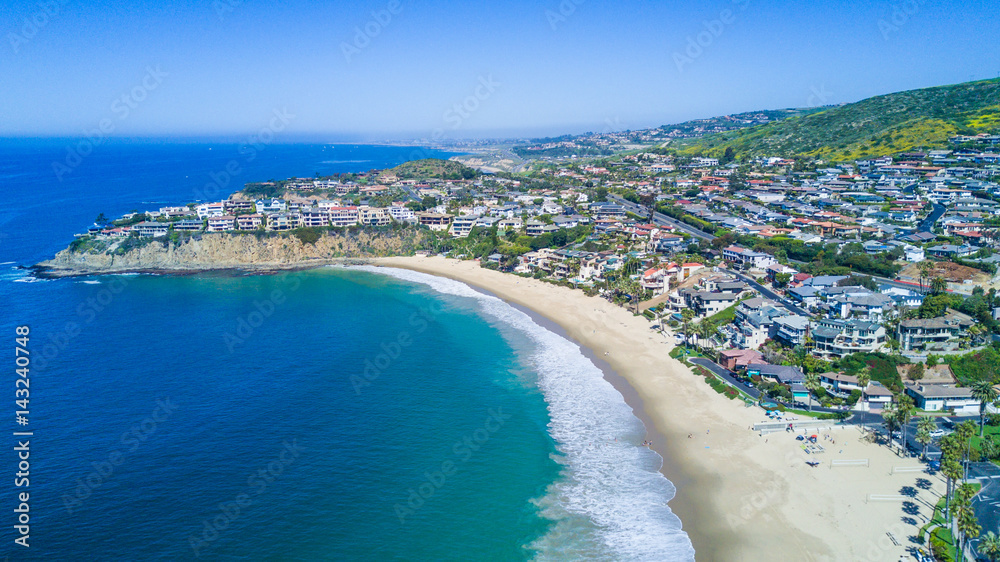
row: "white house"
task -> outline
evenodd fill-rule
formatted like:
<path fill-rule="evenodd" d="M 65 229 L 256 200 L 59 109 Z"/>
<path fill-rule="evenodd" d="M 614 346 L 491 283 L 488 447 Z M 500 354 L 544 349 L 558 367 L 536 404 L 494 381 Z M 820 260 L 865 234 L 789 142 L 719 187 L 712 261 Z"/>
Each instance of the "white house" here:
<path fill-rule="evenodd" d="M 926 411 L 943 411 L 954 409 L 956 414 L 978 414 L 980 402 L 972 397 L 971 389 L 967 387 L 959 387 L 948 384 L 932 384 L 906 383 L 906 393 L 912 397 L 917 407 Z"/>
<path fill-rule="evenodd" d="M 198 218 L 203 220 L 210 217 L 217 217 L 225 215 L 225 202 L 216 202 L 214 203 L 208 203 L 196 206 L 196 211 Z"/>

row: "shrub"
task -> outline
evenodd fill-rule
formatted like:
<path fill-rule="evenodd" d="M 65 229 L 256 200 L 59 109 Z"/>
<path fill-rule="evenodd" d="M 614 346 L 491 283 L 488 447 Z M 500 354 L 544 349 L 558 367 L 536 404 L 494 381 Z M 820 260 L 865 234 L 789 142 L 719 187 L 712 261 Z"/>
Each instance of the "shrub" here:
<path fill-rule="evenodd" d="M 321 231 L 315 227 L 306 227 L 297 229 L 293 232 L 294 236 L 300 240 L 304 244 L 315 244 L 319 239 L 321 235 Z"/>

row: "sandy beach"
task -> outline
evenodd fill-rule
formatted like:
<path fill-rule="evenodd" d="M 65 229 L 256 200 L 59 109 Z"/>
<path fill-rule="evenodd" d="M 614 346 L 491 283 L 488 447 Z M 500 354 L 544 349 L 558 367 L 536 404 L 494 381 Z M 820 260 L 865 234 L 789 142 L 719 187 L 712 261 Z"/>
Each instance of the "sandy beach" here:
<path fill-rule="evenodd" d="M 403 268 L 455 279 L 490 292 L 511 303 L 521 305 L 561 326 L 568 336 L 606 362 L 630 387 L 622 389 L 620 381 L 612 380 L 646 424 L 653 447 L 664 459 L 663 473 L 679 490 L 669 505 L 680 518 L 695 547 L 698 560 L 736 560 L 899 561 L 913 543 L 910 538 L 931 516 L 932 506 L 945 487 L 940 477 L 898 468 L 918 466 L 916 459 L 901 458 L 885 447 L 862 442 L 859 429 L 847 426 L 818 432 L 826 452 L 807 456 L 793 434 L 783 433 L 761 436 L 749 428 L 766 418 L 760 410 L 721 396 L 685 365 L 667 356 L 673 345 L 669 339 L 650 330 L 649 322 L 599 298 L 587 297 L 583 292 L 481 268 L 477 262 L 418 257 L 375 259 L 376 265 Z M 867 460 L 867 466 L 831 466 L 834 460 Z M 819 467 L 808 467 L 805 460 L 820 460 Z"/>

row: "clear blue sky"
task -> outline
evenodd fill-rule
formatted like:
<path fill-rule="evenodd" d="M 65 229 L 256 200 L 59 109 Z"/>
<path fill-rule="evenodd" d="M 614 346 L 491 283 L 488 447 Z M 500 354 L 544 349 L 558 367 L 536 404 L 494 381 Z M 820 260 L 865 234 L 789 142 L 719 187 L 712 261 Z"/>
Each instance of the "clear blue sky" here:
<path fill-rule="evenodd" d="M 671 1 L 656 2 L 579 0 L 472 2 L 363 0 L 355 2 L 216 0 L 153 2 L 47 0 L 49 14 L 36 2 L 4 0 L 0 8 L 0 136 L 43 135 L 77 136 L 104 123 L 115 135 L 241 135 L 269 126 L 275 109 L 292 113 L 283 135 L 321 135 L 332 140 L 430 136 L 438 129 L 447 137 L 551 134 L 646 127 L 741 111 L 847 102 L 894 91 L 996 77 L 1000 71 L 1000 15 L 994 0 L 934 1 L 810 2 L 795 6 L 775 0 Z M 373 10 L 391 18 L 383 26 L 373 23 Z M 685 52 L 700 35 L 703 47 Z M 375 36 L 355 38 L 366 26 Z M 464 102 L 471 111 L 453 109 Z"/>

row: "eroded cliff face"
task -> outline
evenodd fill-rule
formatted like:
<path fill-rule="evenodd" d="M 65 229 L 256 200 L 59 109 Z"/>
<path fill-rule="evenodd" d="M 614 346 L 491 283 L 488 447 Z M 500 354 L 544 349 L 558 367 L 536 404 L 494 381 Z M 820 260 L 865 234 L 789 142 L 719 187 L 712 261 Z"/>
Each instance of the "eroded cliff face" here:
<path fill-rule="evenodd" d="M 323 233 L 315 243 L 304 243 L 293 235 L 269 236 L 258 236 L 251 234 L 207 233 L 187 239 L 176 244 L 160 239 L 151 240 L 138 247 L 122 251 L 123 241 L 116 241 L 103 250 L 90 246 L 85 249 L 67 249 L 60 252 L 52 259 L 38 264 L 37 269 L 42 275 L 61 276 L 136 271 L 198 271 L 218 269 L 245 269 L 254 270 L 287 269 L 333 263 L 346 258 L 369 258 L 412 254 L 426 238 L 425 232 L 411 230 L 399 231 L 385 230 L 336 233 Z"/>

